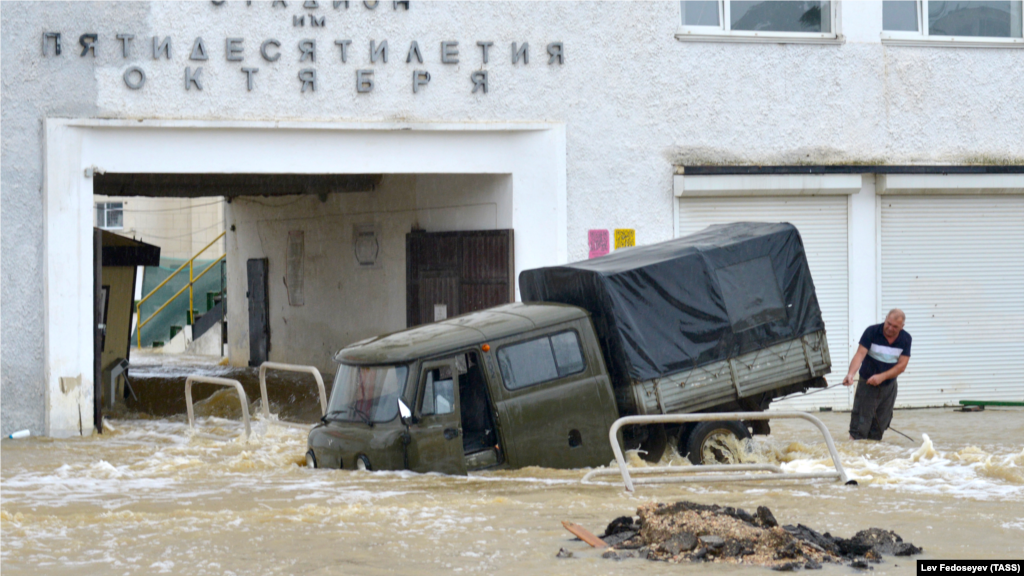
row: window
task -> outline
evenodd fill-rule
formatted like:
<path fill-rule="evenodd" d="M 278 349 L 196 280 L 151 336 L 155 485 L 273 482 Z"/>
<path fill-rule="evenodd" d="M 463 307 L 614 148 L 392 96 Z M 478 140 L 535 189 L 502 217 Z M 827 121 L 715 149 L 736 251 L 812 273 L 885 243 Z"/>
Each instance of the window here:
<path fill-rule="evenodd" d="M 900 0 L 896 1 L 883 1 L 883 42 L 893 44 L 918 44 L 999 47 L 1024 46 L 1022 7 L 1023 2 L 1019 0 L 985 1 Z"/>
<path fill-rule="evenodd" d="M 96 204 L 97 216 L 97 227 L 104 229 L 123 229 L 123 202 L 102 202 Z"/>
<path fill-rule="evenodd" d="M 556 364 L 558 369 L 559 375 L 566 375 L 582 371 L 585 367 L 579 343 L 578 338 L 575 332 L 565 332 L 551 337 L 551 341 Z"/>
<path fill-rule="evenodd" d="M 454 380 L 450 368 L 440 368 L 429 371 L 427 375 L 421 409 L 421 415 L 438 415 L 449 414 L 453 412 L 455 403 Z"/>
<path fill-rule="evenodd" d="M 676 37 L 681 40 L 712 41 L 829 42 L 841 42 L 836 27 L 836 3 L 815 1 L 751 1 L 724 0 L 720 1 L 681 1 L 682 25 Z"/>
<path fill-rule="evenodd" d="M 336 374 L 326 417 L 337 420 L 372 422 L 387 422 L 393 420 L 398 414 L 398 401 L 404 391 L 408 368 L 404 366 L 360 366 L 341 364 Z"/>
<path fill-rule="evenodd" d="M 581 372 L 586 368 L 578 336 L 574 331 L 564 332 L 502 347 L 497 354 L 499 366 L 505 386 L 510 390 L 514 390 Z"/>

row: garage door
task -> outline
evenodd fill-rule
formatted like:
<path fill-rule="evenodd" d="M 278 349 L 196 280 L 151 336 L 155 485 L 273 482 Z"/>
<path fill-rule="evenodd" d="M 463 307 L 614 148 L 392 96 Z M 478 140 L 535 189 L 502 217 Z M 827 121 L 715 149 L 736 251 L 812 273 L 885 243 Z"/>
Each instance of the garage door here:
<path fill-rule="evenodd" d="M 956 404 L 960 399 L 1024 401 L 1024 196 L 881 196 L 881 311 L 899 307 L 907 313 L 906 329 L 913 337 L 912 357 L 907 371 L 900 379 L 897 406 L 931 406 Z"/>
<path fill-rule="evenodd" d="M 679 236 L 686 235 L 702 229 L 711 224 L 741 221 L 788 222 L 796 226 L 801 234 L 826 328 L 833 369 L 828 379 L 830 384 L 840 383 L 849 363 L 848 338 L 848 197 L 844 195 L 809 197 L 765 197 L 679 198 Z M 835 409 L 850 409 L 852 399 L 849 389 L 839 386 L 830 390 L 804 396 L 799 395 L 773 405 L 777 409 L 816 409 L 820 407 L 831 407 Z"/>

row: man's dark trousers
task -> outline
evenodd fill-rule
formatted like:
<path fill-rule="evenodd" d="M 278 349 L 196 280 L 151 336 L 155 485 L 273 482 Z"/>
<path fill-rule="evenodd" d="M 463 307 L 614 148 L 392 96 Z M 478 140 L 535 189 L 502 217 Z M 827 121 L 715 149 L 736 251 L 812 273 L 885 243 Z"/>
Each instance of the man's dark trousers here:
<path fill-rule="evenodd" d="M 871 386 L 863 379 L 859 379 L 856 390 L 853 410 L 851 415 L 850 434 L 854 439 L 859 439 L 881 440 L 884 432 L 889 427 L 897 394 L 897 383 L 895 378 L 889 385 Z"/>

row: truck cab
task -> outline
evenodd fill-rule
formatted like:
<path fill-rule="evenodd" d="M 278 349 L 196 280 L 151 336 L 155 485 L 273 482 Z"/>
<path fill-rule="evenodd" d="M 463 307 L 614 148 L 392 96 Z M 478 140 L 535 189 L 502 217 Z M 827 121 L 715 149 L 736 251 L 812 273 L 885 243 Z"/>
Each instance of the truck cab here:
<path fill-rule="evenodd" d="M 335 358 L 339 365 L 324 421 L 310 432 L 308 439 L 307 465 L 320 468 L 418 471 L 457 474 L 491 468 L 537 466 L 560 468 L 574 468 L 607 464 L 613 457 L 606 432 L 619 415 L 612 386 L 589 314 L 583 309 L 570 305 L 513 303 L 358 342 L 343 349 Z"/>

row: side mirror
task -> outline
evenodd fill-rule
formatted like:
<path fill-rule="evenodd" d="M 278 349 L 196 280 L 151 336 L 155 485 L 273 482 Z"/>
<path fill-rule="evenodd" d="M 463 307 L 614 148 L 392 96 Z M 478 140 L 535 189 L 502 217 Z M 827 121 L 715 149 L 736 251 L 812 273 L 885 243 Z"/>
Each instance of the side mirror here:
<path fill-rule="evenodd" d="M 403 424 L 408 425 L 414 423 L 411 410 L 404 402 L 400 397 L 397 401 L 401 420 Z"/>

